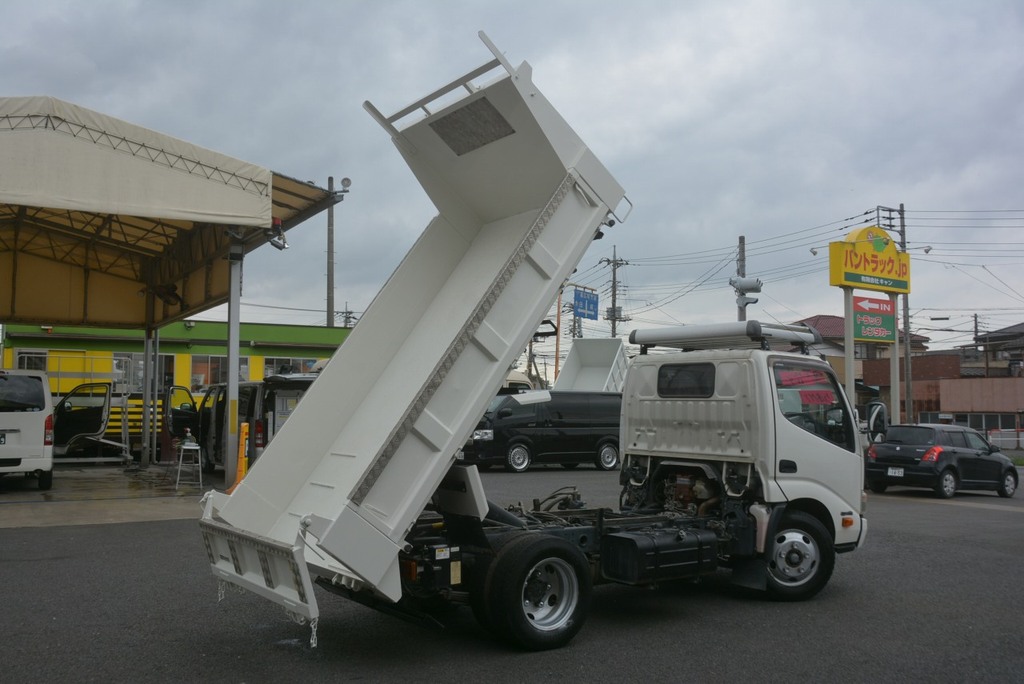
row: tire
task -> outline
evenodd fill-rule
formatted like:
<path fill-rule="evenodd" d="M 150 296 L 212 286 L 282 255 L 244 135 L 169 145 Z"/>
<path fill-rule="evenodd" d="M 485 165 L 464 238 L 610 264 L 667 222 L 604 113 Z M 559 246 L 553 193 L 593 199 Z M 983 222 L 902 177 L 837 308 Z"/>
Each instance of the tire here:
<path fill-rule="evenodd" d="M 470 605 L 475 618 L 480 626 L 490 632 L 496 632 L 496 627 L 491 617 L 489 603 L 487 598 L 492 578 L 492 570 L 497 556 L 502 553 L 503 549 L 511 543 L 521 538 L 526 532 L 516 531 L 491 540 L 491 554 L 485 552 L 476 554 L 473 568 L 469 583 Z"/>
<path fill-rule="evenodd" d="M 868 487 L 870 491 L 876 493 L 881 494 L 886 492 L 888 486 L 887 483 L 881 482 L 869 482 Z"/>
<path fill-rule="evenodd" d="M 609 471 L 617 469 L 619 465 L 619 454 L 617 445 L 611 442 L 606 442 L 599 446 L 597 457 L 595 461 L 595 465 L 599 470 Z"/>
<path fill-rule="evenodd" d="M 809 514 L 802 511 L 793 511 L 784 515 L 766 556 L 768 570 L 767 587 L 770 596 L 776 600 L 795 601 L 809 599 L 818 593 L 829 581 L 835 565 L 835 553 L 832 539 L 822 523 Z"/>
<path fill-rule="evenodd" d="M 509 447 L 506 458 L 505 469 L 510 472 L 522 473 L 528 470 L 532 461 L 532 455 L 529 448 L 524 444 L 514 444 Z"/>
<path fill-rule="evenodd" d="M 53 477 L 53 470 L 48 471 L 43 471 L 38 474 L 38 490 L 45 491 L 52 489 Z"/>
<path fill-rule="evenodd" d="M 486 596 L 489 617 L 494 633 L 513 644 L 530 652 L 563 647 L 573 638 L 582 626 L 589 612 L 592 589 L 592 581 L 589 563 L 581 550 L 565 540 L 540 533 L 528 533 L 519 536 L 501 550 L 489 568 Z"/>
<path fill-rule="evenodd" d="M 1017 488 L 1018 482 L 1017 476 L 1015 470 L 1008 470 L 1004 473 L 1002 481 L 997 490 L 1000 497 L 1009 498 L 1013 496 Z"/>
<path fill-rule="evenodd" d="M 935 487 L 935 493 L 939 498 L 948 499 L 954 496 L 958 486 L 958 479 L 954 471 L 950 468 L 946 468 L 939 476 L 939 480 Z"/>

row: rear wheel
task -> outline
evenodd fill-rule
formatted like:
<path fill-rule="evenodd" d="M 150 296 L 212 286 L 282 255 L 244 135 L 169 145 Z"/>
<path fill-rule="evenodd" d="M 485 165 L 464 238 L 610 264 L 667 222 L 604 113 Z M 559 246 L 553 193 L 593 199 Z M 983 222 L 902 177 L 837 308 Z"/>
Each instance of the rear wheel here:
<path fill-rule="evenodd" d="M 515 444 L 509 447 L 505 466 L 507 471 L 521 473 L 529 469 L 532 460 L 532 456 L 529 448 L 523 444 Z"/>
<path fill-rule="evenodd" d="M 532 533 L 519 536 L 500 551 L 489 568 L 485 595 L 491 627 L 500 636 L 525 649 L 535 651 L 561 647 L 570 641 L 583 625 L 589 611 L 592 584 L 589 566 L 583 552 L 567 541 L 556 537 Z"/>
<path fill-rule="evenodd" d="M 48 471 L 43 471 L 38 474 L 38 489 L 42 491 L 50 490 L 52 488 L 53 476 L 53 470 Z"/>
<path fill-rule="evenodd" d="M 1004 498 L 1009 498 L 1013 496 L 1018 486 L 1018 481 L 1016 473 L 1012 470 L 1007 470 L 1004 474 L 1002 481 L 997 491 L 999 495 Z"/>
<path fill-rule="evenodd" d="M 617 447 L 614 443 L 606 442 L 599 447 L 598 453 L 595 464 L 598 469 L 608 471 L 616 469 L 619 464 L 619 453 Z"/>
<path fill-rule="evenodd" d="M 835 553 L 831 537 L 820 521 L 809 514 L 801 511 L 791 511 L 784 516 L 767 554 L 768 568 L 768 591 L 772 597 L 779 600 L 794 601 L 807 599 L 818 593 L 827 583 L 834 569 Z"/>
<path fill-rule="evenodd" d="M 888 485 L 883 482 L 871 482 L 867 485 L 871 492 L 882 494 L 887 490 Z"/>
<path fill-rule="evenodd" d="M 935 491 L 938 497 L 946 499 L 952 498 L 957 490 L 958 482 L 957 476 L 952 469 L 947 468 L 940 473 L 939 481 L 935 488 Z"/>

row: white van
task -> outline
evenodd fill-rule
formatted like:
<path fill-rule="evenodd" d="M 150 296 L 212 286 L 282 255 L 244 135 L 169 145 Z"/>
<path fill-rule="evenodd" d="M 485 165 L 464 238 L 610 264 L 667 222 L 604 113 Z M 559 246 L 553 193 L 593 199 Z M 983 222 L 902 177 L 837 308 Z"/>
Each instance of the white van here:
<path fill-rule="evenodd" d="M 110 399 L 110 385 L 105 383 L 91 383 L 77 386 L 59 402 L 55 409 L 52 403 L 49 381 L 45 372 L 30 370 L 0 370 L 0 476 L 12 473 L 22 473 L 36 476 L 40 490 L 48 490 L 52 487 L 54 451 L 63 454 L 85 439 L 101 437 L 109 417 Z"/>

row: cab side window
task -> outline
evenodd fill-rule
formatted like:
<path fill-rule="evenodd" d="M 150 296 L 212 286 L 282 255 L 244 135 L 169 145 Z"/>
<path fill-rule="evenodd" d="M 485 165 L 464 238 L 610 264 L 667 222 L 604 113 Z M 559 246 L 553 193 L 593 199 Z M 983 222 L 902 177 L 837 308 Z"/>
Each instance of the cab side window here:
<path fill-rule="evenodd" d="M 845 403 L 841 399 L 842 391 L 833 375 L 820 367 L 787 360 L 773 362 L 772 367 L 779 407 L 787 420 L 798 427 L 819 437 L 851 451 L 856 451 L 856 435 L 852 418 Z"/>

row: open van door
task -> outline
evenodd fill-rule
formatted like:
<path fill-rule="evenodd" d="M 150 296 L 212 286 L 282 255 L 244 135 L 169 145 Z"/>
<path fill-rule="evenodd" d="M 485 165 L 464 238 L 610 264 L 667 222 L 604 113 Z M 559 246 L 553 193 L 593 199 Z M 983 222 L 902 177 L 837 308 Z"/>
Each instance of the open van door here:
<path fill-rule="evenodd" d="M 87 383 L 76 387 L 61 399 L 54 409 L 53 438 L 53 453 L 55 457 L 64 455 L 80 442 L 88 440 L 101 441 L 106 430 L 110 415 L 111 387 L 110 383 Z"/>
<path fill-rule="evenodd" d="M 172 385 L 167 388 L 164 396 L 161 437 L 161 454 L 167 454 L 172 461 L 176 456 L 173 445 L 174 441 L 183 439 L 187 427 L 198 443 L 200 437 L 199 424 L 199 414 L 196 402 L 190 390 L 183 386 Z"/>

